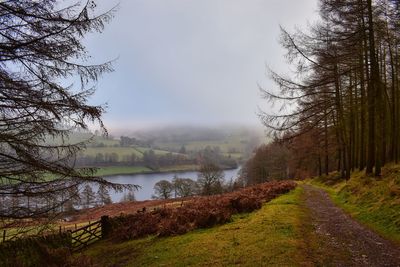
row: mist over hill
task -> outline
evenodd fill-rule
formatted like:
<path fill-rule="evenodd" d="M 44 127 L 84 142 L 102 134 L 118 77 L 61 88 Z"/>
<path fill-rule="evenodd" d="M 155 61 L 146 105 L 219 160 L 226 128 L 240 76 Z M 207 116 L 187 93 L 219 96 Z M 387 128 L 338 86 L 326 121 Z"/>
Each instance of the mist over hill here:
<path fill-rule="evenodd" d="M 144 140 L 157 140 L 157 142 L 179 142 L 202 141 L 214 141 L 223 139 L 232 136 L 236 136 L 251 137 L 251 139 L 259 139 L 259 142 L 263 143 L 267 141 L 262 127 L 255 125 L 252 126 L 248 125 L 208 126 L 180 125 L 169 125 L 165 126 L 153 126 L 136 129 L 130 129 L 116 128 L 110 129 L 110 133 L 113 137 L 126 136 Z"/>

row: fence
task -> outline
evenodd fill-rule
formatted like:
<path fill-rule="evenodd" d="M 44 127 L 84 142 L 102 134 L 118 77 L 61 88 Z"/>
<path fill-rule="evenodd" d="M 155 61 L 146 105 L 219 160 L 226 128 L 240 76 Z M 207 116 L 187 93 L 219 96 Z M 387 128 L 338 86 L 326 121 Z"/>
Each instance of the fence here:
<path fill-rule="evenodd" d="M 73 251 L 77 251 L 102 238 L 101 231 L 101 221 L 97 221 L 95 222 L 80 228 L 71 232 L 72 242 L 71 247 Z"/>
<path fill-rule="evenodd" d="M 97 241 L 107 237 L 110 230 L 110 221 L 108 216 L 103 216 L 100 220 L 90 223 L 82 227 L 72 230 L 62 231 L 61 225 L 59 231 L 59 236 L 69 240 L 66 242 L 70 245 L 67 246 L 70 247 L 72 251 L 78 251 Z M 8 238 L 7 239 L 6 230 L 3 230 L 0 244 L 4 244 L 7 243 L 9 247 L 15 241 L 23 242 L 24 239 L 39 239 L 44 237 L 48 235 L 45 235 L 42 237 L 37 236 L 23 237 L 18 237 L 18 235 L 14 235 Z M 51 234 L 48 236 L 53 236 L 58 234 Z"/>
<path fill-rule="evenodd" d="M 101 220 L 91 223 L 90 224 L 77 229 L 73 231 L 71 231 L 71 235 L 72 241 L 71 247 L 73 251 L 78 251 L 97 241 L 107 237 L 110 230 L 110 224 L 108 216 L 102 216 Z"/>

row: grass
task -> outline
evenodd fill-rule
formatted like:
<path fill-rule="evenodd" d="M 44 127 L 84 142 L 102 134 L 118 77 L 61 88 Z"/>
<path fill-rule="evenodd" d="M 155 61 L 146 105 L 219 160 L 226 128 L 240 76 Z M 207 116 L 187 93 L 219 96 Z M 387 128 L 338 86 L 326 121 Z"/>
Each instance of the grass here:
<path fill-rule="evenodd" d="M 199 166 L 194 164 L 191 164 L 187 165 L 180 165 L 172 166 L 160 167 L 159 171 L 162 172 L 171 172 L 188 171 L 195 171 L 199 169 Z"/>
<path fill-rule="evenodd" d="M 230 136 L 220 140 L 206 140 L 202 141 L 202 140 L 193 141 L 179 142 L 164 142 L 156 143 L 157 146 L 163 149 L 168 150 L 179 151 L 183 144 L 187 151 L 198 151 L 204 149 L 208 146 L 212 148 L 215 147 L 219 147 L 222 153 L 229 154 L 229 150 L 234 149 L 238 152 L 232 154 L 237 154 L 242 155 L 242 152 L 246 150 L 247 142 L 248 137 L 237 136 L 233 135 L 235 136 Z"/>
<path fill-rule="evenodd" d="M 112 166 L 108 167 L 102 167 L 97 170 L 96 175 L 101 176 L 117 175 L 126 174 L 135 174 L 152 172 L 153 171 L 149 168 L 144 166 Z"/>
<path fill-rule="evenodd" d="M 107 147 L 89 147 L 85 150 L 83 152 L 84 155 L 93 156 L 93 157 L 100 153 L 104 154 L 107 153 L 112 154 L 110 153 L 115 153 L 119 156 L 119 160 L 122 160 L 123 155 L 129 156 L 133 154 L 137 157 L 141 158 L 144 154 L 140 151 L 139 151 L 133 147 L 114 147 L 111 146 Z"/>
<path fill-rule="evenodd" d="M 88 249 L 85 254 L 91 256 L 99 266 L 228 266 L 232 265 L 253 266 L 295 266 L 307 264 L 303 249 L 305 245 L 302 235 L 301 219 L 304 212 L 299 202 L 303 190 L 299 188 L 266 204 L 259 211 L 248 214 L 235 215 L 231 223 L 208 229 L 201 229 L 180 236 L 161 238 L 151 236 L 147 238 L 116 244 L 109 241 L 101 241 Z"/>
<path fill-rule="evenodd" d="M 151 173 L 155 171 L 145 166 L 110 166 L 108 167 L 104 167 L 98 168 L 96 175 L 101 176 L 119 175 L 126 174 L 132 174 Z M 166 167 L 162 167 L 156 171 L 157 173 L 162 172 L 170 172 L 189 171 L 193 171 L 198 169 L 198 166 L 193 164 L 189 164 L 191 165 L 179 165 Z"/>
<path fill-rule="evenodd" d="M 382 177 L 379 178 L 366 176 L 363 172 L 357 172 L 353 173 L 349 181 L 337 181 L 334 183 L 330 182 L 330 177 L 325 177 L 317 179 L 310 183 L 321 187 L 327 191 L 334 202 L 354 218 L 367 226 L 384 237 L 400 244 L 400 165 L 389 165 L 384 168 Z"/>
<path fill-rule="evenodd" d="M 84 156 L 85 155 L 94 157 L 95 156 L 99 153 L 106 154 L 106 153 L 110 154 L 114 153 L 118 155 L 118 160 L 121 162 L 124 156 L 129 156 L 133 154 L 138 158 L 142 158 L 144 152 L 151 150 L 151 148 L 139 147 L 132 147 L 106 146 L 104 147 L 88 147 L 82 152 Z M 157 155 L 165 155 L 172 152 L 161 150 L 153 149 L 154 153 Z M 178 154 L 176 153 L 171 153 L 174 154 Z"/>

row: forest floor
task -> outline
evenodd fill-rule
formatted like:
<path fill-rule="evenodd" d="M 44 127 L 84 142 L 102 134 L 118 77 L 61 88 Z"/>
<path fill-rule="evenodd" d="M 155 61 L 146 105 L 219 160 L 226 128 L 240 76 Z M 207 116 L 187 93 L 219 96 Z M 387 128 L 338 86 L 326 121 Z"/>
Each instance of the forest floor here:
<path fill-rule="evenodd" d="M 400 266 L 400 248 L 392 242 L 385 239 L 369 229 L 354 220 L 341 209 L 334 204 L 324 190 L 310 185 L 302 185 L 304 192 L 303 198 L 305 206 L 308 211 L 308 220 L 312 223 L 312 227 L 316 236 L 313 237 L 318 240 L 318 244 L 309 248 L 314 262 L 316 266 Z"/>

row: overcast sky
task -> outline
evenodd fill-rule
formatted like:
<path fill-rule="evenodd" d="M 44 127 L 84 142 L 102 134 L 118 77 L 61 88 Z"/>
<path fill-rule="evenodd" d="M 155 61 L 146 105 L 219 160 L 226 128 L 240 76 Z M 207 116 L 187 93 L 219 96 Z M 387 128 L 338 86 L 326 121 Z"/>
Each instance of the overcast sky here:
<path fill-rule="evenodd" d="M 90 101 L 97 104 L 108 102 L 107 113 L 104 118 L 107 128 L 138 128 L 149 125 L 186 124 L 216 125 L 223 124 L 260 124 L 256 115 L 259 106 L 263 105 L 264 110 L 269 108 L 260 98 L 257 83 L 269 88 L 274 86 L 265 75 L 265 64 L 285 74 L 289 71 L 284 59 L 284 52 L 279 44 L 279 24 L 292 31 L 296 26 L 303 27 L 316 19 L 317 0 L 145 0 L 102 0 L 100 8 L 105 9 L 119 2 L 119 8 L 114 19 L 109 23 L 102 34 L 91 35 L 85 42 L 90 53 L 97 62 L 118 58 L 114 64 L 115 72 L 106 75 L 99 81 L 96 94 Z"/>

